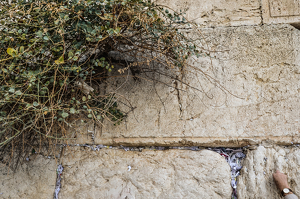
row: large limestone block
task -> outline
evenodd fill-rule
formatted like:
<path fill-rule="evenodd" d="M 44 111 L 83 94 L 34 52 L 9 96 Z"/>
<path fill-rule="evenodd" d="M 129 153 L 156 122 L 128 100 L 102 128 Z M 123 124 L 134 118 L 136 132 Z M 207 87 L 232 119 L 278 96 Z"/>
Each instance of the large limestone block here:
<path fill-rule="evenodd" d="M 115 199 L 144 199 L 159 198 L 164 199 L 195 198 L 230 199 L 232 190 L 230 184 L 230 169 L 228 164 L 223 157 L 216 153 L 208 150 L 196 151 L 171 150 L 163 151 L 142 150 L 142 152 L 132 151 L 127 151 L 116 149 L 102 149 L 98 151 L 83 150 L 82 148 L 67 148 L 62 161 L 64 168 L 61 193 L 58 196 L 64 199 L 106 198 Z"/>
<path fill-rule="evenodd" d="M 195 22 L 201 26 L 199 27 L 207 27 L 230 26 L 253 25 L 258 25 L 261 23 L 261 19 L 260 0 L 208 0 L 188 0 L 184 1 L 180 0 L 157 0 L 156 3 L 167 6 L 176 11 L 186 11 L 186 18 L 191 21 Z"/>
<path fill-rule="evenodd" d="M 121 124 L 116 126 L 106 123 L 104 127 L 96 132 L 95 143 L 110 145 L 126 144 L 139 146 L 144 145 L 184 145 L 189 144 L 217 146 L 223 145 L 238 146 L 252 144 L 258 144 L 263 140 L 271 140 L 281 144 L 299 143 L 300 117 L 300 48 L 299 31 L 290 25 L 266 25 L 264 26 L 252 26 L 206 29 L 202 29 L 203 37 L 211 53 L 210 57 L 195 58 L 190 60 L 191 65 L 218 81 L 219 85 L 209 80 L 201 72 L 195 73 L 194 69 L 187 69 L 183 80 L 194 88 L 188 87 L 178 81 L 165 80 L 171 87 L 158 83 L 154 84 L 145 80 L 136 81 L 129 77 L 117 79 L 107 87 L 107 92 L 115 91 L 125 98 L 124 104 L 130 102 L 135 108 Z M 128 111 L 128 107 L 120 104 L 121 108 Z M 192 31 L 190 36 L 195 37 Z"/>
<path fill-rule="evenodd" d="M 3 164 L 0 164 L 0 198 L 7 199 L 9 198 L 14 199 L 37 199 L 41 198 L 46 199 L 53 199 L 56 181 L 56 161 L 53 159 L 49 159 L 44 157 L 40 155 L 35 156 L 37 157 L 31 156 L 30 161 L 23 164 L 20 167 L 15 173 Z"/>
<path fill-rule="evenodd" d="M 213 83 L 206 79 L 204 75 L 189 75 L 186 80 L 192 87 L 201 88 L 203 93 L 187 87 L 188 92 L 182 92 L 182 100 L 183 114 L 185 122 L 185 135 L 204 137 L 221 137 L 244 138 L 249 137 L 265 139 L 273 139 L 278 142 L 283 137 L 293 137 L 299 134 L 300 125 L 299 121 L 300 113 L 297 107 L 300 107 L 300 87 L 299 42 L 299 31 L 291 26 L 287 25 L 280 25 L 276 26 L 249 27 L 229 28 L 223 28 L 205 31 L 204 34 L 205 39 L 212 51 L 211 55 L 216 57 L 203 58 L 195 59 L 191 61 L 194 66 L 200 68 L 207 74 L 217 80 L 219 84 L 213 81 Z M 294 141 L 299 142 L 297 136 Z"/>
<path fill-rule="evenodd" d="M 289 0 L 262 0 L 262 11 L 263 23 L 287 23 L 294 24 L 299 27 L 300 23 L 300 6 L 299 1 Z"/>
<path fill-rule="evenodd" d="M 252 198 L 261 199 L 271 198 L 274 199 L 280 199 L 282 198 L 277 190 L 276 186 L 273 180 L 272 173 L 274 173 L 277 169 L 284 173 L 288 175 L 288 181 L 291 188 L 300 197 L 300 175 L 299 171 L 300 165 L 300 151 L 299 147 L 295 147 L 271 146 L 269 147 L 259 146 L 256 150 L 248 151 L 247 155 L 243 163 L 243 168 L 241 171 L 241 176 L 238 177 L 238 197 L 245 199 L 254 199 Z"/>

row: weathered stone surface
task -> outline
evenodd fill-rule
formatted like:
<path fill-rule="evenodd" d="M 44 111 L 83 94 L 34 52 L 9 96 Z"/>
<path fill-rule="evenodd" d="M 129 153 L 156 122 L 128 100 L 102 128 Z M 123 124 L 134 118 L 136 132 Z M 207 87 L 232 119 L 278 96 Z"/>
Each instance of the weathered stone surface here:
<path fill-rule="evenodd" d="M 178 12 L 181 10 L 183 11 L 186 10 L 186 18 L 191 21 L 197 22 L 200 26 L 205 27 L 231 26 L 250 25 L 257 25 L 261 23 L 261 19 L 260 0 L 238 0 L 240 1 L 232 0 L 212 0 L 208 1 L 202 0 L 203 1 L 195 0 L 189 0 L 185 1 L 179 0 L 157 0 L 156 2 L 159 4 L 168 6 Z"/>
<path fill-rule="evenodd" d="M 196 151 L 171 150 L 163 151 L 142 150 L 142 152 L 113 149 L 102 149 L 99 151 L 91 151 L 80 148 L 68 148 L 62 161 L 64 168 L 61 192 L 59 196 L 64 199 L 70 198 L 74 199 L 97 198 L 123 198 L 131 199 L 136 198 L 162 198 L 166 199 L 183 198 L 204 198 L 223 199 L 230 198 L 232 190 L 230 184 L 230 169 L 228 164 L 223 157 L 216 153 L 208 150 Z M 130 172 L 127 166 L 131 166 Z"/>
<path fill-rule="evenodd" d="M 243 168 L 241 171 L 241 176 L 238 177 L 238 197 L 245 199 L 251 199 L 255 198 L 260 199 L 270 198 L 274 199 L 278 199 L 282 198 L 277 190 L 276 186 L 273 180 L 272 173 L 274 173 L 277 169 L 284 173 L 288 175 L 288 181 L 290 186 L 295 192 L 299 197 L 300 193 L 300 175 L 299 171 L 300 163 L 300 151 L 299 147 L 282 147 L 271 145 L 269 147 L 259 146 L 256 150 L 248 151 L 246 158 L 243 162 Z"/>
<path fill-rule="evenodd" d="M 40 155 L 36 156 L 37 157 L 32 156 L 30 161 L 24 164 L 14 173 L 7 167 L 0 163 L 0 198 L 6 199 L 10 198 L 13 199 L 29 199 L 38 198 L 49 199 L 53 199 L 56 181 L 56 163 L 54 159 L 47 159 Z"/>
<path fill-rule="evenodd" d="M 263 23 L 267 24 L 272 23 L 276 24 L 281 23 L 287 23 L 294 24 L 299 27 L 300 21 L 300 6 L 299 1 L 289 0 L 262 0 L 262 11 Z"/>
<path fill-rule="evenodd" d="M 204 93 L 193 91 L 188 87 L 189 92 L 182 94 L 183 107 L 186 123 L 185 134 L 202 137 L 206 136 L 223 137 L 261 137 L 263 140 L 269 137 L 292 137 L 299 134 L 300 125 L 299 120 L 300 113 L 297 109 L 300 105 L 299 97 L 300 79 L 300 65 L 298 64 L 299 34 L 297 29 L 287 25 L 280 26 L 244 27 L 233 29 L 222 29 L 206 32 L 206 35 L 211 34 L 205 38 L 213 51 L 220 51 L 212 54 L 217 58 L 206 59 L 196 59 L 193 64 L 201 68 L 206 73 L 218 80 L 220 84 L 216 86 L 203 78 L 193 78 L 190 76 L 187 80 L 191 85 L 199 88 L 202 84 Z M 210 69 L 209 61 L 212 61 L 213 70 Z M 223 91 L 224 87 L 228 91 Z"/>
<path fill-rule="evenodd" d="M 207 43 L 207 47 L 211 52 L 211 56 L 190 60 L 191 65 L 218 80 L 220 84 L 212 83 L 201 73 L 196 74 L 194 69 L 189 68 L 183 80 L 199 90 L 193 89 L 177 81 L 169 80 L 168 84 L 174 87 L 168 87 L 163 84 L 154 84 L 144 80 L 136 81 L 129 77 L 114 79 L 112 84 L 108 85 L 108 92 L 118 88 L 118 93 L 128 99 L 123 101 L 125 103 L 129 102 L 136 108 L 121 125 L 116 126 L 106 123 L 102 129 L 96 130 L 95 143 L 111 145 L 111 144 L 146 145 L 184 145 L 189 144 L 218 146 L 218 145 L 237 146 L 252 144 L 258 144 L 263 140 L 271 140 L 279 144 L 299 143 L 300 115 L 298 109 L 300 105 L 300 74 L 299 31 L 290 25 L 268 25 L 263 26 L 253 26 L 207 29 L 202 29 L 203 37 Z M 120 105 L 128 111 L 128 107 Z"/>

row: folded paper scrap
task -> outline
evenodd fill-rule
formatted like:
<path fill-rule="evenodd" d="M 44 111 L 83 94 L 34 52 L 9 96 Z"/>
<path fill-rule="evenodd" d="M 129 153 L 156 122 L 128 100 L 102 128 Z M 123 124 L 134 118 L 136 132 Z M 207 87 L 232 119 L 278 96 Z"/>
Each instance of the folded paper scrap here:
<path fill-rule="evenodd" d="M 57 172 L 57 179 L 55 191 L 54 195 L 54 199 L 58 199 L 58 195 L 61 187 L 61 176 L 63 169 L 62 165 L 58 165 Z"/>
<path fill-rule="evenodd" d="M 81 146 L 91 148 L 91 150 L 96 151 L 97 150 L 98 151 L 103 148 L 112 148 L 112 146 L 106 146 L 101 144 L 99 145 L 93 146 L 86 144 L 82 144 L 84 145 L 79 145 Z"/>
<path fill-rule="evenodd" d="M 239 172 L 242 168 L 241 161 L 246 155 L 244 154 L 242 149 L 218 148 L 213 148 L 215 149 L 210 149 L 212 150 L 219 153 L 220 155 L 224 157 L 230 166 L 231 170 L 231 185 L 233 189 L 232 198 L 233 199 L 237 199 L 237 191 L 236 193 L 237 185 L 237 176 L 239 176 L 240 172 Z"/>

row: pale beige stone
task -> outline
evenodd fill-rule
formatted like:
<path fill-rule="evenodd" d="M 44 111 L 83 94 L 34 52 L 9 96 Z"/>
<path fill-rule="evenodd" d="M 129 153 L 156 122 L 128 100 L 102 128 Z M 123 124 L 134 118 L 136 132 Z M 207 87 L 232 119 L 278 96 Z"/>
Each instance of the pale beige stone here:
<path fill-rule="evenodd" d="M 191 21 L 196 22 L 201 27 L 207 27 L 230 26 L 253 25 L 258 25 L 261 23 L 261 19 L 260 0 L 238 0 L 240 1 L 232 0 L 188 0 L 184 1 L 180 0 L 157 0 L 156 2 L 160 5 L 164 5 L 178 12 L 185 11 L 187 19 Z"/>
<path fill-rule="evenodd" d="M 55 160 L 46 158 L 40 155 L 35 156 L 37 157 L 31 156 L 30 161 L 29 161 L 21 165 L 19 169 L 15 173 L 3 164 L 0 164 L 0 198 L 7 199 L 9 198 L 14 199 L 32 199 L 34 198 L 53 199 L 56 181 L 56 170 L 57 168 Z"/>
<path fill-rule="evenodd" d="M 232 191 L 230 184 L 230 169 L 228 164 L 223 157 L 216 153 L 208 150 L 196 151 L 171 150 L 163 151 L 142 150 L 142 152 L 132 151 L 127 151 L 116 149 L 102 149 L 98 151 L 83 150 L 82 148 L 67 148 L 62 163 L 64 167 L 62 186 L 61 192 L 59 196 L 64 199 L 107 198 L 116 199 L 121 198 L 135 199 L 148 198 L 162 198 L 166 199 L 183 198 L 198 198 L 229 199 Z M 130 171 L 127 166 L 131 167 Z"/>
<path fill-rule="evenodd" d="M 244 27 L 228 29 L 222 29 L 206 32 L 214 36 L 206 37 L 207 43 L 216 51 L 221 51 L 211 54 L 217 58 L 199 59 L 195 59 L 193 65 L 200 67 L 207 74 L 216 79 L 220 84 L 214 85 L 199 75 L 197 79 L 192 76 L 188 76 L 187 81 L 193 86 L 198 88 L 202 85 L 204 93 L 198 92 L 188 88 L 189 92 L 182 94 L 183 107 L 186 123 L 186 131 L 192 136 L 196 136 L 203 137 L 208 134 L 215 137 L 229 137 L 233 138 L 250 137 L 260 137 L 264 139 L 275 136 L 282 137 L 292 137 L 299 134 L 300 125 L 299 120 L 300 113 L 297 109 L 299 106 L 299 85 L 300 74 L 297 72 L 300 68 L 297 60 L 298 54 L 299 43 L 296 39 L 299 37 L 298 30 L 288 25 L 280 26 Z M 209 61 L 212 61 L 213 70 L 210 69 Z"/>
<path fill-rule="evenodd" d="M 289 23 L 299 27 L 300 21 L 300 6 L 299 1 L 289 0 L 262 0 L 262 11 L 263 23 L 268 24 L 272 23 L 276 24 L 281 23 Z"/>
<path fill-rule="evenodd" d="M 160 79 L 173 87 L 168 87 L 163 84 L 156 83 L 155 87 L 151 82 L 145 80 L 135 81 L 130 76 L 111 80 L 106 92 L 117 92 L 128 100 L 121 98 L 125 104 L 130 102 L 135 108 L 121 124 L 116 126 L 106 122 L 104 128 L 96 130 L 95 144 L 117 145 L 121 144 L 134 145 L 187 145 L 185 144 L 212 146 L 238 146 L 252 144 L 258 144 L 264 140 L 272 140 L 276 143 L 281 144 L 299 143 L 300 117 L 299 107 L 300 103 L 300 68 L 299 31 L 290 25 L 266 25 L 264 26 L 252 26 L 208 29 L 202 29 L 203 36 L 208 44 L 207 48 L 211 50 L 211 57 L 202 57 L 190 60 L 190 64 L 216 79 L 223 87 L 217 86 L 209 81 L 200 73 L 196 74 L 194 69 L 188 68 L 183 80 L 199 90 L 190 88 L 183 84 L 163 78 Z M 121 108 L 126 111 L 131 109 L 120 103 Z M 190 35 L 195 37 L 194 32 Z"/>
<path fill-rule="evenodd" d="M 291 188 L 299 197 L 300 193 L 300 175 L 299 171 L 300 163 L 300 151 L 299 147 L 288 147 L 269 145 L 271 146 L 259 146 L 256 150 L 248 151 L 246 158 L 243 162 L 243 168 L 241 171 L 241 176 L 238 177 L 238 184 L 237 188 L 238 192 L 238 197 L 245 199 L 251 199 L 255 198 L 260 199 L 270 198 L 275 199 L 280 199 L 282 198 L 279 193 L 273 180 L 272 173 L 274 173 L 277 169 L 284 173 L 288 175 L 288 181 Z"/>

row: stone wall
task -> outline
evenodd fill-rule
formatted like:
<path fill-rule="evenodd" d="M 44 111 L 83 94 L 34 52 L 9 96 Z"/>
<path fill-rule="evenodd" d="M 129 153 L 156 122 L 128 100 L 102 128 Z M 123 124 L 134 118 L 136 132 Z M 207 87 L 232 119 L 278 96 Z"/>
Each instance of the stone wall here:
<path fill-rule="evenodd" d="M 0 162 L 0 198 L 7 199 L 9 198 L 14 199 L 29 199 L 38 198 L 49 199 L 53 199 L 55 187 L 57 162 L 52 158 L 43 157 L 42 155 L 32 155 L 30 160 L 24 163 L 15 173 L 8 167 Z"/>
<path fill-rule="evenodd" d="M 118 88 L 118 93 L 127 99 L 136 109 L 119 125 L 115 126 L 107 122 L 103 128 L 88 125 L 77 133 L 82 134 L 93 131 L 96 135 L 94 141 L 87 137 L 77 142 L 113 145 L 156 145 L 173 146 L 189 144 L 207 146 L 243 146 L 251 144 L 258 144 L 265 140 L 272 140 L 278 144 L 299 143 L 300 115 L 298 108 L 300 104 L 299 97 L 300 93 L 299 36 L 299 30 L 289 25 L 271 25 L 209 28 L 201 29 L 203 37 L 207 43 L 207 47 L 211 52 L 209 57 L 192 58 L 189 63 L 197 69 L 201 69 L 205 74 L 219 81 L 219 85 L 213 84 L 200 72 L 195 73 L 195 69 L 189 68 L 182 80 L 190 86 L 163 78 L 159 79 L 168 83 L 174 87 L 168 87 L 163 84 L 152 84 L 145 80 L 136 81 L 129 77 L 112 79 L 110 84 L 107 88 L 107 92 L 114 91 Z M 124 106 L 120 105 L 123 110 L 129 110 Z M 194 37 L 192 30 L 189 34 Z M 119 85 L 123 85 L 120 89 Z"/>
<path fill-rule="evenodd" d="M 241 175 L 238 180 L 238 192 L 239 198 L 248 199 L 256 198 L 260 199 L 260 198 L 264 199 L 267 198 L 278 199 L 282 198 L 276 188 L 276 186 L 273 180 L 272 175 L 277 169 L 284 173 L 288 175 L 288 181 L 291 188 L 299 197 L 300 195 L 300 175 L 299 171 L 300 161 L 300 151 L 299 146 L 287 147 L 279 147 L 272 144 L 267 144 L 263 146 L 259 146 L 256 150 L 252 150 L 248 151 L 247 156 L 243 163 L 244 167 L 243 167 Z"/>
<path fill-rule="evenodd" d="M 161 5 L 165 5 L 174 10 L 178 12 L 182 11 L 186 13 L 186 18 L 191 21 L 198 23 L 202 27 L 234 26 L 255 25 L 260 25 L 262 22 L 260 4 L 260 0 L 238 0 L 240 1 L 232 0 L 212 0 L 208 1 L 204 0 L 184 0 L 156 0 L 157 3 Z"/>
<path fill-rule="evenodd" d="M 230 179 L 230 168 L 226 161 L 218 154 L 214 152 L 206 150 L 198 151 L 187 151 L 171 150 L 163 151 L 143 150 L 142 152 L 136 151 L 127 151 L 115 149 L 102 149 L 99 151 L 93 151 L 76 148 L 74 149 L 67 149 L 62 161 L 65 168 L 62 186 L 61 198 L 76 198 L 80 199 L 91 198 L 105 198 L 126 199 L 143 198 L 168 198 L 172 199 L 177 198 L 211 198 L 217 199 L 230 198 L 231 194 Z"/>
<path fill-rule="evenodd" d="M 187 68 L 185 75 L 181 76 L 182 80 L 189 85 L 163 77 L 159 78 L 170 85 L 150 83 L 144 80 L 136 81 L 132 78 L 110 78 L 111 85 L 106 88 L 106 92 L 118 90 L 120 94 L 137 108 L 118 127 L 107 122 L 103 128 L 90 123 L 84 124 L 72 130 L 77 136 L 76 144 L 98 144 L 120 146 L 175 146 L 238 147 L 247 146 L 247 157 L 243 162 L 244 166 L 238 179 L 238 198 L 280 198 L 272 180 L 272 174 L 277 168 L 288 174 L 291 187 L 299 194 L 299 147 L 295 146 L 300 140 L 300 110 L 300 73 L 299 30 L 295 28 L 300 21 L 297 1 L 269 0 L 215 0 L 209 1 L 183 0 L 158 0 L 157 3 L 167 5 L 169 10 L 185 10 L 188 20 L 197 22 L 199 29 L 187 30 L 186 34 L 198 39 L 200 44 L 209 52 L 209 56 L 189 59 L 189 63 L 193 68 Z M 111 149 L 102 149 L 98 151 L 92 151 L 83 147 L 73 147 L 69 146 L 60 160 L 64 168 L 60 198 L 225 198 L 231 198 L 230 169 L 223 157 L 211 151 L 189 151 L 173 150 L 159 151 L 143 150 L 142 152 Z M 14 174 L 2 164 L 0 168 L 0 198 L 53 198 L 55 185 L 57 161 L 38 156 L 25 164 Z M 126 111 L 126 106 L 120 106 Z"/>
<path fill-rule="evenodd" d="M 296 26 L 299 26 L 300 16 L 300 5 L 298 1 L 288 0 L 262 0 L 262 14 L 263 22 L 266 23 L 275 23 L 273 24 L 280 23 L 290 23 Z"/>
<path fill-rule="evenodd" d="M 206 146 L 230 146 L 234 147 L 257 144 L 265 140 L 271 140 L 278 144 L 300 143 L 299 135 L 300 125 L 299 121 L 300 113 L 297 109 L 300 105 L 299 99 L 300 91 L 300 75 L 299 30 L 288 24 L 281 24 L 275 20 L 286 18 L 283 22 L 295 24 L 295 19 L 290 17 L 298 16 L 297 5 L 291 8 L 292 2 L 264 0 L 238 1 L 168 1 L 159 0 L 158 4 L 167 5 L 170 10 L 185 10 L 188 19 L 199 23 L 199 29 L 190 29 L 185 32 L 192 37 L 199 40 L 198 44 L 210 53 L 208 57 L 191 58 L 189 62 L 192 67 L 186 69 L 184 76 L 179 75 L 184 83 L 162 77 L 158 80 L 167 84 L 152 83 L 144 79 L 137 81 L 131 77 L 130 69 L 124 77 L 110 78 L 106 92 L 116 92 L 124 98 L 123 104 L 130 103 L 135 108 L 121 125 L 115 126 L 107 121 L 103 127 L 87 124 L 73 130 L 77 132 L 77 143 L 82 143 L 113 145 L 125 145 L 138 146 L 142 145 L 175 146 L 188 144 Z M 270 12 L 266 17 L 265 10 L 270 8 Z M 130 110 L 127 106 L 120 107 L 126 111 Z M 112 76 L 119 76 L 117 70 Z M 93 140 L 91 134 L 95 135 Z"/>

